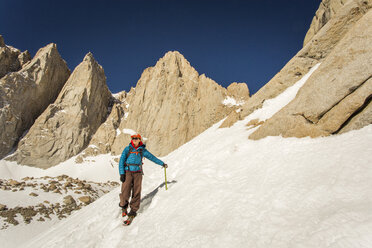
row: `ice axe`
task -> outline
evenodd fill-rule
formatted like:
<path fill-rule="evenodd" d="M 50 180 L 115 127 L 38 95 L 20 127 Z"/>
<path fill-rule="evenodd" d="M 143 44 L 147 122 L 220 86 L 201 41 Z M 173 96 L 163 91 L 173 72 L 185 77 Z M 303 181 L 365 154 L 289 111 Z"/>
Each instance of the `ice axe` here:
<path fill-rule="evenodd" d="M 165 179 L 165 187 L 167 191 L 167 184 L 166 171 L 166 167 L 164 167 Z"/>

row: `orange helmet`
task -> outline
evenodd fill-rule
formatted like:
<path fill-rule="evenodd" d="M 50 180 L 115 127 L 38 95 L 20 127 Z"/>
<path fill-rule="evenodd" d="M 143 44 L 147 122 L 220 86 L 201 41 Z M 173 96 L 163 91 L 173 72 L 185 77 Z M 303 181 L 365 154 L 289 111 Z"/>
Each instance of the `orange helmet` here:
<path fill-rule="evenodd" d="M 141 135 L 137 133 L 138 134 L 131 135 L 131 138 L 135 138 L 135 137 L 140 139 L 141 140 L 142 140 Z"/>

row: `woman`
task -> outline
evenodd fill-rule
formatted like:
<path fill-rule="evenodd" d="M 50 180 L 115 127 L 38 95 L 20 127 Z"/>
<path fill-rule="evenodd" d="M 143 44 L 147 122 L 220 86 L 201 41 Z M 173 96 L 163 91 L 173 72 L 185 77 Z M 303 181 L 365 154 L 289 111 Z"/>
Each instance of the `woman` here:
<path fill-rule="evenodd" d="M 120 196 L 120 201 L 119 205 L 122 209 L 122 217 L 128 215 L 128 219 L 123 223 L 129 225 L 135 216 L 140 206 L 141 194 L 141 189 L 143 173 L 142 168 L 142 158 L 145 157 L 157 164 L 161 165 L 163 167 L 167 168 L 168 166 L 164 162 L 157 158 L 147 150 L 145 144 L 142 143 L 140 134 L 136 134 L 131 136 L 132 139 L 130 144 L 123 150 L 120 160 L 119 165 L 120 180 L 122 184 Z M 131 212 L 127 213 L 128 203 L 130 206 L 130 211 Z M 132 190 L 132 198 L 129 204 L 129 198 Z"/>

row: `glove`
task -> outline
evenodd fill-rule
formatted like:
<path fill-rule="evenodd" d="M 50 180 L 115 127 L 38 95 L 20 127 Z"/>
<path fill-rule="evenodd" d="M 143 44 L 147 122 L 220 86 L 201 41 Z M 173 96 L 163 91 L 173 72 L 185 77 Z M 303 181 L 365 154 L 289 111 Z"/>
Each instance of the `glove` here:
<path fill-rule="evenodd" d="M 163 165 L 164 168 L 168 168 L 168 166 L 165 162 Z"/>
<path fill-rule="evenodd" d="M 125 182 L 125 174 L 121 174 L 120 176 L 120 180 L 121 182 Z"/>

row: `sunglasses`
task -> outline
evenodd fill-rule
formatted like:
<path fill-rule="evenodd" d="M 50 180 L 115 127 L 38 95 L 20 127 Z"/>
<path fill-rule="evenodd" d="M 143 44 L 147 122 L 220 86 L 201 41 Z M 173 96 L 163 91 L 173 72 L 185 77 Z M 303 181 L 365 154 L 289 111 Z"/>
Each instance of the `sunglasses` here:
<path fill-rule="evenodd" d="M 132 138 L 132 140 L 139 140 L 139 138 Z"/>

